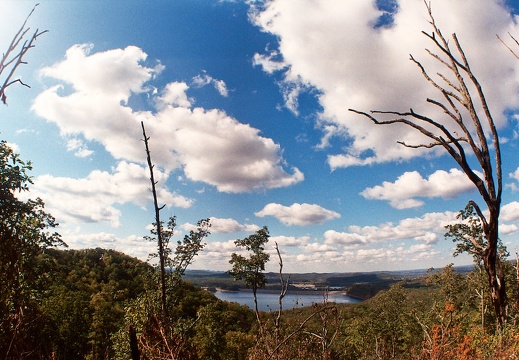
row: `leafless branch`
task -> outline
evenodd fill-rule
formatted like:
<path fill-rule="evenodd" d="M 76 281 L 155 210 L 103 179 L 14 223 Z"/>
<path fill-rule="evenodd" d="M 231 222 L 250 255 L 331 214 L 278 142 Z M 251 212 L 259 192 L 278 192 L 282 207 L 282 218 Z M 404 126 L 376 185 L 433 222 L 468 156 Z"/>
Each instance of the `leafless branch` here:
<path fill-rule="evenodd" d="M 19 66 L 27 63 L 24 59 L 24 57 L 30 49 L 35 48 L 34 44 L 38 37 L 47 32 L 47 30 L 42 31 L 36 30 L 28 40 L 23 41 L 31 28 L 26 28 L 27 22 L 39 4 L 36 4 L 29 14 L 20 28 L 13 38 L 5 53 L 3 53 L 0 63 L 0 77 L 6 72 L 6 75 L 0 88 L 0 100 L 5 104 L 7 104 L 7 99 L 6 92 L 7 88 L 16 83 L 19 83 L 26 87 L 31 87 L 19 79 L 13 79 L 16 72 Z"/>
<path fill-rule="evenodd" d="M 304 321 L 300 323 L 298 327 L 289 334 L 280 342 L 279 342 L 273 350 L 268 357 L 268 359 L 270 359 L 276 354 L 278 350 L 294 336 L 303 330 L 307 323 L 315 316 L 324 311 L 326 311 L 333 308 L 333 306 L 327 306 L 311 313 L 308 317 L 304 319 Z"/>
<path fill-rule="evenodd" d="M 424 77 L 443 97 L 443 101 L 428 98 L 426 102 L 440 109 L 447 118 L 435 118 L 419 114 L 411 109 L 407 112 L 389 111 L 375 111 L 367 112 L 349 109 L 353 112 L 368 118 L 376 125 L 401 124 L 412 128 L 428 138 L 431 142 L 414 145 L 401 141 L 397 143 L 410 148 L 431 148 L 442 146 L 457 163 L 478 190 L 488 208 L 488 215 L 484 214 L 474 201 L 470 200 L 480 220 L 487 243 L 482 251 L 494 308 L 500 327 L 506 320 L 507 299 L 504 276 L 497 251 L 498 227 L 502 190 L 502 175 L 500 146 L 498 133 L 482 87 L 471 68 L 467 57 L 456 35 L 452 34 L 452 50 L 449 41 L 441 32 L 435 21 L 430 4 L 424 0 L 429 15 L 432 32 L 422 32 L 436 47 L 438 54 L 426 49 L 429 55 L 450 72 L 451 78 L 441 73 L 436 74 L 443 83 L 439 83 L 432 78 L 422 64 L 411 55 L 409 59 L 416 64 Z M 466 148 L 471 151 L 480 166 L 475 170 L 467 159 Z M 449 120 L 457 127 L 448 127 L 442 124 Z M 492 160 L 490 151 L 491 147 L 495 153 Z M 517 55 L 505 44 L 508 49 L 519 59 Z M 455 130 L 461 131 L 461 135 L 457 134 Z M 519 42 L 512 38 L 519 47 Z"/>
<path fill-rule="evenodd" d="M 519 61 L 519 56 L 518 54 L 514 52 L 514 50 L 507 45 L 499 36 L 499 35 L 496 34 L 496 35 L 499 40 Z M 509 33 L 507 34 L 513 39 L 517 46 L 519 46 L 519 42 Z"/>
<path fill-rule="evenodd" d="M 283 269 L 283 262 L 281 254 L 277 242 L 275 242 L 275 249 L 277 253 L 279 261 L 279 275 L 281 287 L 281 291 L 278 300 L 278 311 L 277 316 L 275 320 L 275 324 L 276 338 L 279 338 L 279 335 L 281 323 L 281 319 L 283 307 L 283 300 L 288 290 L 290 275 L 286 281 L 284 280 L 282 271 Z"/>

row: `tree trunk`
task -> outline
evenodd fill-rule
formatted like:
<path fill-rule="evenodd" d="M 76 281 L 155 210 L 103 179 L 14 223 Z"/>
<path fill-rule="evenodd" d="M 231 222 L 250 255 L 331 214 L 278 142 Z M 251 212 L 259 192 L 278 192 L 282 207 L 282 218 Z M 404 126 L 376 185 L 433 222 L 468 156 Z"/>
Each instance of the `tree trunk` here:
<path fill-rule="evenodd" d="M 147 157 L 147 161 L 150 173 L 150 179 L 154 203 L 155 215 L 155 221 L 156 231 L 159 253 L 160 277 L 161 298 L 162 320 L 166 323 L 168 316 L 166 286 L 165 252 L 163 239 L 162 238 L 162 223 L 160 219 L 160 210 L 165 206 L 159 207 L 156 187 L 156 183 L 153 170 L 154 166 L 152 162 L 148 142 L 149 139 L 146 134 L 144 123 L 141 121 L 142 132 L 144 137 L 145 148 Z"/>
<path fill-rule="evenodd" d="M 130 325 L 129 328 L 129 337 L 131 353 L 131 359 L 134 360 L 140 360 L 140 353 L 138 347 L 138 342 L 135 328 L 134 327 Z"/>
<path fill-rule="evenodd" d="M 483 259 L 484 267 L 487 273 L 490 290 L 491 300 L 496 316 L 498 329 L 501 329 L 507 318 L 507 301 L 505 280 L 504 273 L 500 259 L 497 252 L 499 207 L 496 209 L 490 209 L 490 215 L 488 225 L 485 230 L 485 234 L 487 238 L 488 243 L 483 255 Z"/>

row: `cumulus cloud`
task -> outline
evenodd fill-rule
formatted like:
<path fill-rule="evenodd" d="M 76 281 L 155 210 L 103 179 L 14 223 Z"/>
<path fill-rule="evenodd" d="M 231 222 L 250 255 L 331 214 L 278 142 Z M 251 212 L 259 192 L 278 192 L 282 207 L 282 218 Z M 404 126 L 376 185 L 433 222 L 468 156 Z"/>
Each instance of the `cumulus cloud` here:
<path fill-rule="evenodd" d="M 204 72 L 203 74 L 195 76 L 193 79 L 193 86 L 198 87 L 204 87 L 204 86 L 212 84 L 217 91 L 218 91 L 221 96 L 227 97 L 228 95 L 228 90 L 226 84 L 223 80 L 214 79 L 213 77 L 209 75 Z"/>
<path fill-rule="evenodd" d="M 511 190 L 513 192 L 515 192 L 519 190 L 518 185 L 516 182 L 519 182 L 519 168 L 517 168 L 514 172 L 510 173 L 509 172 L 509 177 L 514 180 L 517 181 L 505 185 L 505 188 L 507 188 Z"/>
<path fill-rule="evenodd" d="M 355 253 L 347 253 L 351 258 L 358 262 L 386 262 L 390 263 L 417 262 L 432 258 L 440 253 L 433 249 L 431 245 L 421 244 L 419 245 L 414 245 L 408 248 L 402 248 L 404 247 L 386 249 L 382 248 L 366 249 L 362 249 Z"/>
<path fill-rule="evenodd" d="M 501 209 L 500 218 L 504 221 L 518 221 L 519 219 L 519 202 L 515 201 L 514 201 L 502 206 Z"/>
<path fill-rule="evenodd" d="M 316 242 L 312 243 L 309 243 L 305 245 L 304 250 L 306 252 L 314 253 L 319 252 L 321 253 L 326 252 L 326 253 L 337 252 L 336 248 L 328 244 L 324 244 Z"/>
<path fill-rule="evenodd" d="M 519 229 L 517 225 L 513 224 L 500 224 L 499 229 L 499 233 L 503 235 L 508 235 L 514 233 L 516 233 Z"/>
<path fill-rule="evenodd" d="M 62 222 L 82 223 L 103 222 L 109 223 L 114 227 L 118 227 L 120 223 L 121 211 L 115 206 L 123 204 L 131 203 L 144 207 L 149 201 L 149 173 L 147 169 L 139 165 L 125 162 L 121 162 L 110 172 L 97 170 L 93 171 L 85 178 L 56 177 L 51 175 L 38 176 L 31 190 L 31 196 L 39 196 L 45 201 L 47 210 Z M 157 194 L 160 202 L 170 207 L 188 207 L 192 206 L 192 200 L 171 192 L 162 185 L 158 185 Z M 167 179 L 167 175 L 155 169 L 155 178 L 159 184 L 164 184 Z"/>
<path fill-rule="evenodd" d="M 389 182 L 385 182 L 381 185 L 366 189 L 360 193 L 365 199 L 386 200 L 390 202 L 391 206 L 398 209 L 402 209 L 416 207 L 423 205 L 423 201 L 413 199 L 417 197 L 433 198 L 432 197 L 452 198 L 460 194 L 474 189 L 474 186 L 463 172 L 457 169 L 452 169 L 448 172 L 443 170 L 439 170 L 430 175 L 427 179 L 423 178 L 417 171 L 407 172 L 402 175 L 393 183 Z"/>
<path fill-rule="evenodd" d="M 64 60 L 42 70 L 42 75 L 64 82 L 52 87 L 39 94 L 33 104 L 33 110 L 40 116 L 57 125 L 62 135 L 82 134 L 86 141 L 98 140 L 115 159 L 143 163 L 142 136 L 141 121 L 145 123 L 147 134 L 150 138 L 154 164 L 169 171 L 181 168 L 188 179 L 214 185 L 219 191 L 235 193 L 290 186 L 303 180 L 305 176 L 296 168 L 287 167 L 281 155 L 281 147 L 271 139 L 261 136 L 260 131 L 229 116 L 225 112 L 215 109 L 191 108 L 193 101 L 186 94 L 188 86 L 181 82 L 169 83 L 162 92 L 152 88 L 147 84 L 163 70 L 163 66 L 147 67 L 143 65 L 147 56 L 142 50 L 134 46 L 91 54 L 92 45 L 76 45 L 69 49 Z M 128 106 L 129 98 L 144 93 L 152 97 L 150 103 L 156 104 L 156 111 L 137 111 Z M 201 85 L 208 81 L 215 84 L 222 92 L 226 89 L 224 84 L 205 74 L 195 81 Z"/>
<path fill-rule="evenodd" d="M 98 94 L 123 101 L 127 101 L 131 94 L 145 91 L 143 84 L 160 71 L 158 67 L 154 69 L 142 66 L 141 63 L 146 60 L 147 56 L 139 47 L 129 46 L 124 49 L 117 49 L 89 55 L 94 46 L 90 44 L 74 45 L 66 51 L 66 60 L 41 70 L 42 75 L 60 80 L 72 85 L 74 90 L 80 93 L 93 95 Z"/>
<path fill-rule="evenodd" d="M 234 219 L 230 218 L 221 218 L 211 217 L 210 220 L 211 227 L 209 229 L 212 234 L 222 234 L 240 232 L 255 232 L 261 228 L 257 225 L 251 224 L 241 224 Z M 196 229 L 196 225 L 192 224 L 185 224 L 181 227 L 188 231 Z"/>
<path fill-rule="evenodd" d="M 275 203 L 269 203 L 260 211 L 254 214 L 259 217 L 272 216 L 274 217 L 286 225 L 294 225 L 305 226 L 319 224 L 336 218 L 340 218 L 340 214 L 336 212 L 327 209 L 315 204 L 310 204 L 302 203 L 304 204 L 295 203 L 288 207 Z"/>
<path fill-rule="evenodd" d="M 189 108 L 192 104 L 193 100 L 189 98 L 186 93 L 187 89 L 189 88 L 187 84 L 183 82 L 174 82 L 167 84 L 162 92 L 161 96 L 158 97 L 157 101 L 160 107 L 167 105 L 183 107 Z"/>
<path fill-rule="evenodd" d="M 136 257 L 144 261 L 147 260 L 149 254 L 156 252 L 156 244 L 145 240 L 139 236 L 133 235 L 122 237 L 116 235 L 112 233 L 98 232 L 100 233 L 87 233 L 79 231 L 79 229 L 75 229 L 74 231 L 67 230 L 63 231 L 63 230 L 60 231 L 62 238 L 69 247 L 75 249 L 86 249 L 96 247 L 100 247 L 106 249 L 112 249 L 124 253 L 129 256 Z"/>
<path fill-rule="evenodd" d="M 456 214 L 452 212 L 445 212 L 443 213 L 428 213 L 418 218 L 408 218 L 401 220 L 398 224 L 388 223 L 384 223 L 377 226 L 364 226 L 364 227 L 353 225 L 349 227 L 347 232 L 338 232 L 334 230 L 328 230 L 324 235 L 325 243 L 342 245 L 348 247 L 356 247 L 369 245 L 386 241 L 413 240 L 428 244 L 433 244 L 438 241 L 439 233 L 441 237 L 445 231 L 445 226 L 456 221 Z"/>
<path fill-rule="evenodd" d="M 294 247 L 305 246 L 309 241 L 309 237 L 307 236 L 300 237 L 288 236 L 271 236 L 269 240 L 272 243 L 277 243 L 280 248 L 287 247 Z"/>
<path fill-rule="evenodd" d="M 440 150 L 412 149 L 397 145 L 397 139 L 409 144 L 423 144 L 425 140 L 421 134 L 406 126 L 378 126 L 347 110 L 351 108 L 365 111 L 374 110 L 408 111 L 411 106 L 417 112 L 435 116 L 442 122 L 446 119 L 438 110 L 425 102 L 426 98 L 441 99 L 441 95 L 424 79 L 416 65 L 409 61 L 410 52 L 433 74 L 438 73 L 440 64 L 425 52 L 424 48 L 435 48 L 420 31 L 430 31 L 424 2 L 412 0 L 400 0 L 390 26 L 377 26 L 387 10 L 377 8 L 375 1 L 309 0 L 296 1 L 286 0 L 274 0 L 259 8 L 252 5 L 251 18 L 260 29 L 277 37 L 279 46 L 254 57 L 254 63 L 262 66 L 266 73 L 283 70 L 281 85 L 283 92 L 287 85 L 300 84 L 305 87 L 309 85 L 318 90 L 317 98 L 322 108 L 317 125 L 322 128 L 325 136 L 336 136 L 344 139 L 344 152 L 335 152 L 329 155 L 328 162 L 332 169 L 350 166 L 371 164 L 405 159 Z M 497 126 L 503 126 L 507 120 L 504 110 L 519 106 L 519 97 L 516 90 L 519 84 L 519 64 L 495 38 L 496 34 L 518 33 L 519 27 L 502 2 L 481 0 L 432 1 L 433 12 L 442 31 L 447 37 L 456 32 L 469 59 L 472 68 L 482 83 Z M 293 98 L 287 96 L 288 108 L 296 103 Z M 488 62 L 488 53 L 493 53 L 494 61 Z M 270 60 L 272 54 L 276 54 L 276 63 Z"/>
<path fill-rule="evenodd" d="M 271 237 L 266 251 L 275 256 L 273 245 L 277 241 L 282 254 L 285 270 L 289 272 L 303 272 L 312 267 L 324 268 L 328 271 L 355 271 L 360 264 L 370 263 L 372 270 L 381 270 L 411 268 L 416 268 L 418 263 L 422 267 L 434 266 L 441 257 L 443 262 L 442 254 L 435 249 L 435 245 L 445 231 L 444 226 L 454 222 L 456 214 L 452 212 L 426 214 L 420 218 L 408 218 L 395 225 L 388 223 L 370 227 L 350 227 L 348 232 L 327 231 L 323 235 L 324 242 L 315 240 L 311 242 L 309 236 L 298 237 L 281 235 Z M 215 269 L 226 270 L 225 265 L 233 252 L 243 253 L 241 249 L 236 248 L 234 240 L 209 242 L 206 248 L 199 255 L 194 266 L 206 269 L 209 264 Z M 278 271 L 277 262 L 271 260 L 267 265 L 267 271 Z M 512 231 L 512 226 L 505 229 Z"/>
<path fill-rule="evenodd" d="M 359 245 L 367 243 L 367 237 L 356 233 L 352 233 L 340 232 L 333 230 L 329 230 L 324 233 L 324 238 L 326 243 L 331 244 L 339 244 L 347 246 Z"/>
<path fill-rule="evenodd" d="M 245 124 L 240 123 L 219 110 L 207 110 L 199 108 L 191 109 L 169 107 L 156 116 L 157 123 L 150 123 L 150 135 L 160 144 L 164 144 L 166 148 L 175 151 L 178 160 L 182 165 L 186 177 L 195 181 L 201 181 L 215 186 L 219 191 L 234 193 L 245 192 L 263 188 L 275 188 L 289 186 L 304 180 L 304 175 L 296 168 L 292 168 L 292 175 L 284 169 L 283 160 L 280 156 L 281 148 L 270 139 L 260 136 L 259 130 Z"/>
<path fill-rule="evenodd" d="M 256 53 L 253 57 L 253 66 L 260 66 L 266 73 L 271 74 L 278 71 L 285 69 L 287 65 L 282 61 L 279 60 L 279 54 L 277 51 L 273 51 L 267 54 L 262 54 Z"/>
<path fill-rule="evenodd" d="M 93 154 L 93 151 L 88 148 L 89 147 L 85 145 L 82 140 L 76 138 L 72 138 L 72 139 L 67 140 L 67 151 L 72 151 L 76 157 L 84 158 L 89 156 Z"/>

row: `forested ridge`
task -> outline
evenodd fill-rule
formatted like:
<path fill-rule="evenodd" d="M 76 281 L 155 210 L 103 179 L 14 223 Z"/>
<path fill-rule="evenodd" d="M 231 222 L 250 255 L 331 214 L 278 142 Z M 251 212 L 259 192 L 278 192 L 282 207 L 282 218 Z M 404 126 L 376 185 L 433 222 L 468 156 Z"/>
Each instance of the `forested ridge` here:
<path fill-rule="evenodd" d="M 278 350 L 277 359 L 481 359 L 513 358 L 519 349 L 519 333 L 516 322 L 518 314 L 515 307 L 511 308 L 509 326 L 495 334 L 496 321 L 487 298 L 481 296 L 484 292 L 485 284 L 481 268 L 477 267 L 471 272 L 462 274 L 449 265 L 443 269 L 429 271 L 427 275 L 411 282 L 401 281 L 361 304 L 351 305 L 330 303 L 324 297 L 322 303 L 298 309 L 283 311 L 279 329 L 281 337 L 293 334 Z M 2 332 L 2 352 L 8 359 L 131 359 L 131 353 L 128 326 L 133 323 L 138 335 L 145 333 L 146 318 L 157 309 L 150 301 L 156 300 L 157 288 L 154 279 L 156 270 L 147 263 L 113 250 L 97 249 L 79 250 L 45 249 L 35 257 L 34 268 L 41 270 L 39 286 L 33 289 L 35 304 L 31 304 L 30 313 L 16 333 Z M 219 300 L 211 293 L 187 282 L 181 282 L 181 300 L 171 309 L 178 325 L 176 331 L 179 359 L 263 359 L 265 355 L 254 313 L 246 306 Z M 274 321 L 278 314 L 274 311 L 260 314 L 270 335 L 268 341 L 274 343 Z M 512 263 L 507 263 L 509 280 L 513 283 L 516 270 Z M 517 294 L 510 290 L 510 300 L 517 301 Z M 23 343 L 17 343 L 18 336 L 23 336 Z M 4 327 L 9 319 L 3 314 Z"/>

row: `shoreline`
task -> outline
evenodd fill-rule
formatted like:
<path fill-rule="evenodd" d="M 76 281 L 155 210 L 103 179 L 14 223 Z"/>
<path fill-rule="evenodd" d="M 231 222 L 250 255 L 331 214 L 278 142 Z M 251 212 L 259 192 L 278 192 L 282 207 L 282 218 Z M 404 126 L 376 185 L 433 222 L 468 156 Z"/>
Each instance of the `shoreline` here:
<path fill-rule="evenodd" d="M 363 299 L 347 294 L 347 292 L 339 290 L 326 291 L 322 290 L 289 290 L 286 294 L 297 295 L 320 295 L 324 296 L 326 292 L 329 297 L 338 296 L 346 296 L 357 299 L 362 300 Z M 238 292 L 247 293 L 252 293 L 252 289 L 244 289 L 242 288 L 238 290 L 229 290 L 216 287 L 216 291 L 224 293 L 240 293 Z M 260 294 L 262 293 L 267 294 L 280 294 L 280 290 L 258 289 L 257 293 Z"/>

